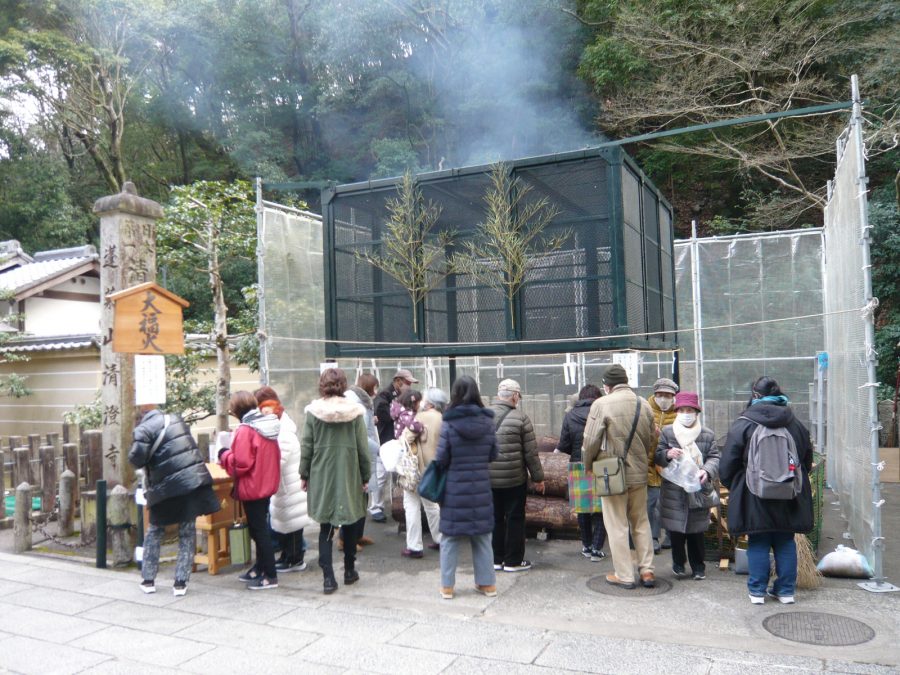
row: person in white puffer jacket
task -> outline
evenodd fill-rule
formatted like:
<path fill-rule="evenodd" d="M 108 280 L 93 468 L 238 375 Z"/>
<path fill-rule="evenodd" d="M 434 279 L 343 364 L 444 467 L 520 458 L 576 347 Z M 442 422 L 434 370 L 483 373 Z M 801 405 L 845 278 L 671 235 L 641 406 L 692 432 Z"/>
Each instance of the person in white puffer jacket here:
<path fill-rule="evenodd" d="M 276 392 L 271 387 L 263 386 L 254 392 L 261 411 L 272 412 L 280 418 L 280 430 L 277 439 L 281 453 L 281 472 L 278 490 L 271 500 L 270 507 L 270 527 L 281 538 L 281 555 L 275 566 L 278 572 L 289 572 L 306 570 L 307 565 L 304 560 L 305 546 L 303 535 L 304 528 L 314 523 L 308 515 L 307 502 L 307 494 L 302 490 L 299 472 L 301 453 L 301 447 L 297 433 L 297 426 L 285 411 Z"/>

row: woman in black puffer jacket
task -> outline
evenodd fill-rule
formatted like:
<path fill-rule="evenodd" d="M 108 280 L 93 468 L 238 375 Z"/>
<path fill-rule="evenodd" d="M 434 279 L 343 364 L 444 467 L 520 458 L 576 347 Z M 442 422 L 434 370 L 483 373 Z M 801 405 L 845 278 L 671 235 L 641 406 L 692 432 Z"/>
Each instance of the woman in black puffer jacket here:
<path fill-rule="evenodd" d="M 179 523 L 179 546 L 175 571 L 174 596 L 185 595 L 195 552 L 195 520 L 198 516 L 213 513 L 221 508 L 212 488 L 212 479 L 188 427 L 177 414 L 164 414 L 153 405 L 139 407 L 143 415 L 133 434 L 133 443 L 128 460 L 136 467 L 145 471 L 145 496 L 149 513 L 150 526 L 144 536 L 141 589 L 146 593 L 155 593 L 155 579 L 158 569 L 160 543 L 166 525 Z"/>

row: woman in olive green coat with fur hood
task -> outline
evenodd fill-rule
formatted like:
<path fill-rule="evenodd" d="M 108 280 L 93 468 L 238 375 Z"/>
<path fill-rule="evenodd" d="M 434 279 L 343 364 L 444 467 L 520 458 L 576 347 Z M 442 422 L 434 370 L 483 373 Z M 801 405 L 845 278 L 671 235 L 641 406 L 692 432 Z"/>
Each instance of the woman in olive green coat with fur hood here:
<path fill-rule="evenodd" d="M 354 525 L 364 517 L 366 512 L 366 488 L 370 477 L 371 465 L 363 406 L 342 397 L 347 385 L 345 373 L 339 369 L 328 369 L 320 376 L 319 389 L 320 397 L 306 407 L 306 418 L 302 434 L 300 472 L 302 488 L 308 492 L 308 508 L 310 517 L 321 524 L 319 539 L 319 566 L 323 569 L 325 594 L 333 593 L 337 588 L 332 565 L 332 543 L 335 531 L 340 527 Z M 344 527 L 344 584 L 354 584 L 360 577 L 354 569 L 358 532 L 356 527 Z"/>

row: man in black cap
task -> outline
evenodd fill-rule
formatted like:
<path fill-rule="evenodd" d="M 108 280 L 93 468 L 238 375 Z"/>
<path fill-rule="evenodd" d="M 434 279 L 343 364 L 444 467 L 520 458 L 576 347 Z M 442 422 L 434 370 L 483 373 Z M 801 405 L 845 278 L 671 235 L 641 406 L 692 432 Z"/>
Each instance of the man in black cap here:
<path fill-rule="evenodd" d="M 615 363 L 605 371 L 602 379 L 606 396 L 599 398 L 592 404 L 584 432 L 582 453 L 585 466 L 590 468 L 601 453 L 625 458 L 626 492 L 620 495 L 602 497 L 603 519 L 615 572 L 606 576 L 607 583 L 629 589 L 637 587 L 628 540 L 629 528 L 634 539 L 641 584 L 646 587 L 655 587 L 653 559 L 654 554 L 647 508 L 648 467 L 655 454 L 658 434 L 650 405 L 629 387 L 627 373 L 621 365 Z"/>
<path fill-rule="evenodd" d="M 394 375 L 391 384 L 377 394 L 374 398 L 374 410 L 375 424 L 379 439 L 379 443 L 383 444 L 394 439 L 394 422 L 390 414 L 390 404 L 412 385 L 419 382 L 408 369 L 398 369 Z M 390 507 L 391 494 L 390 475 L 385 469 L 379 456 L 376 462 L 374 477 L 369 486 L 369 505 L 368 509 L 373 521 L 381 523 L 386 522 L 385 509 Z"/>

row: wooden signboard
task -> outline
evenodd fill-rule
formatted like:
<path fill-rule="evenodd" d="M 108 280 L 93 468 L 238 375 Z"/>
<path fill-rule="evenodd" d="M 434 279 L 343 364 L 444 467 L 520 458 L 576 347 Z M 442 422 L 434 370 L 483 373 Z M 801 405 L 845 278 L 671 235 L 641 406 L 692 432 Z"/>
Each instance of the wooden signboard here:
<path fill-rule="evenodd" d="M 148 354 L 184 354 L 184 341 L 182 315 L 183 309 L 190 305 L 187 301 L 152 282 L 147 282 L 111 294 L 106 297 L 115 304 L 112 337 L 113 351 L 121 353 Z"/>

